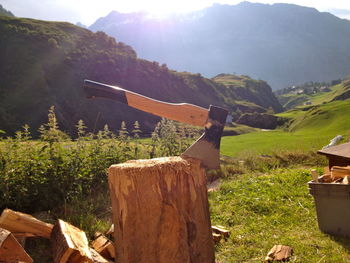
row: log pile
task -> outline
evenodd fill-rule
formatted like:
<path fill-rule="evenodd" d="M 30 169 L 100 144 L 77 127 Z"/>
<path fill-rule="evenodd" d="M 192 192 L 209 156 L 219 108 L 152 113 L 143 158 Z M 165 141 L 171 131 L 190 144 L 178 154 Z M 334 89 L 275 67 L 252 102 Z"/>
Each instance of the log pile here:
<path fill-rule="evenodd" d="M 90 246 L 88 240 L 84 231 L 60 219 L 54 225 L 46 223 L 30 215 L 10 210 L 5 208 L 0 217 L 0 262 L 4 262 L 8 263 L 17 262 L 32 263 L 33 259 L 28 255 L 24 248 L 25 238 L 41 237 L 50 240 L 52 253 L 53 263 L 105 263 L 114 262 L 115 256 L 113 241 L 111 241 L 101 233 L 97 233 Z"/>
<path fill-rule="evenodd" d="M 313 180 L 313 182 L 324 183 L 346 184 L 350 184 L 350 166 L 334 166 L 330 169 L 327 167 L 324 168 L 324 172 L 322 176 L 318 176 L 316 170 L 312 170 L 311 172 Z"/>

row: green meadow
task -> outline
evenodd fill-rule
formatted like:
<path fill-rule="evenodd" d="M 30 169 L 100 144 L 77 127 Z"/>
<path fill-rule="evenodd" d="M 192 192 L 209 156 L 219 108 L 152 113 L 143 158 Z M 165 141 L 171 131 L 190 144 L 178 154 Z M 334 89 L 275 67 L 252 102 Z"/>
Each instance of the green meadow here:
<path fill-rule="evenodd" d="M 227 263 L 250 262 L 263 262 L 269 250 L 275 245 L 281 244 L 293 247 L 294 253 L 289 262 L 308 263 L 338 263 L 350 261 L 350 243 L 348 239 L 328 235 L 321 232 L 318 228 L 313 197 L 308 192 L 307 182 L 311 179 L 309 169 L 301 168 L 280 168 L 261 172 L 249 170 L 237 175 L 232 175 L 224 180 L 219 191 L 209 193 L 212 224 L 222 225 L 230 230 L 231 234 L 227 241 L 221 241 L 216 247 L 216 257 L 218 262 Z"/>
<path fill-rule="evenodd" d="M 222 138 L 221 153 L 228 156 L 236 157 L 249 154 L 270 154 L 275 151 L 287 150 L 292 150 L 315 151 L 328 144 L 331 139 L 338 135 L 343 135 L 346 139 L 350 134 L 350 99 L 342 101 L 336 101 L 316 106 L 300 108 L 276 115 L 288 119 L 286 126 L 282 129 L 267 131 L 261 131 L 244 134 L 237 136 L 228 136 Z"/>

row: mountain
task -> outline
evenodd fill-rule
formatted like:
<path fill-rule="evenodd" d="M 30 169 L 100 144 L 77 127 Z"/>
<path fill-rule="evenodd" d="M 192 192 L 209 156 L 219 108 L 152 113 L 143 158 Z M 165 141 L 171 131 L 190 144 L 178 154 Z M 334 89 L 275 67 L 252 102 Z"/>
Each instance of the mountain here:
<path fill-rule="evenodd" d="M 80 22 L 77 22 L 76 25 L 77 26 L 84 28 L 86 28 L 88 27 Z"/>
<path fill-rule="evenodd" d="M 254 81 L 246 76 L 239 86 L 242 91 L 239 98 L 233 87 L 229 87 L 212 79 L 207 79 L 198 74 L 171 71 L 167 66 L 137 58 L 135 51 L 129 46 L 112 38 L 101 32 L 94 33 L 86 29 L 65 22 L 51 22 L 29 19 L 12 18 L 0 16 L 0 129 L 12 134 L 25 124 L 29 124 L 34 132 L 41 124 L 47 122 L 47 112 L 50 106 L 54 105 L 61 129 L 74 135 L 76 123 L 82 118 L 88 127 L 95 130 L 100 129 L 107 123 L 112 131 L 116 131 L 123 120 L 130 126 L 137 120 L 140 122 L 142 131 L 151 131 L 159 118 L 124 105 L 101 99 L 92 100 L 86 99 L 82 88 L 84 78 L 119 86 L 138 93 L 157 99 L 170 102 L 186 102 L 195 104 L 206 108 L 211 104 L 225 107 L 231 111 L 236 109 L 235 101 L 245 102 L 249 106 L 265 111 L 271 106 L 277 112 L 282 108 L 277 101 L 264 103 L 252 97 L 252 101 L 249 101 L 249 95 L 244 95 L 244 86 L 258 94 L 262 92 L 261 96 L 274 97 L 270 87 L 258 80 L 255 87 Z"/>
<path fill-rule="evenodd" d="M 275 4 L 271 5 L 245 2 L 235 5 L 224 5 L 216 4 L 203 10 L 194 12 L 190 14 L 165 18 L 155 18 L 143 13 L 122 14 L 115 11 L 99 19 L 88 28 L 94 31 L 103 31 L 119 40 L 131 45 L 142 58 L 166 63 L 169 67 L 181 71 L 198 72 L 209 78 L 221 73 L 236 73 L 248 75 L 256 79 L 264 79 L 275 89 L 281 88 L 310 81 L 328 81 L 345 77 L 350 73 L 350 21 L 342 19 L 328 13 L 318 12 L 316 9 L 289 4 Z"/>
<path fill-rule="evenodd" d="M 13 13 L 9 11 L 4 8 L 3 7 L 0 3 L 0 16 L 7 16 L 14 17 Z"/>

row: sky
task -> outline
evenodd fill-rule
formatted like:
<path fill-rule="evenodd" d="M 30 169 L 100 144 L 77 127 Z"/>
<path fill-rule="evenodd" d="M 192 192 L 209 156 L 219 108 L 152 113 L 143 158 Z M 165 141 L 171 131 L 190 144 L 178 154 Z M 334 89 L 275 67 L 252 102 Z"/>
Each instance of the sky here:
<path fill-rule="evenodd" d="M 67 21 L 73 23 L 80 22 L 88 27 L 99 18 L 107 15 L 113 10 L 125 13 L 132 12 L 145 11 L 157 15 L 165 15 L 172 12 L 188 12 L 201 9 L 217 3 L 235 5 L 243 0 L 178 0 L 174 1 L 160 0 L 0 0 L 0 4 L 6 9 L 12 12 L 15 16 L 54 21 Z M 284 0 L 275 1 L 271 0 L 260 0 L 256 1 L 252 0 L 249 2 L 256 2 L 269 4 L 278 3 L 291 3 L 303 6 L 313 7 L 322 12 L 325 11 L 330 12 L 342 18 L 350 19 L 350 0 Z"/>

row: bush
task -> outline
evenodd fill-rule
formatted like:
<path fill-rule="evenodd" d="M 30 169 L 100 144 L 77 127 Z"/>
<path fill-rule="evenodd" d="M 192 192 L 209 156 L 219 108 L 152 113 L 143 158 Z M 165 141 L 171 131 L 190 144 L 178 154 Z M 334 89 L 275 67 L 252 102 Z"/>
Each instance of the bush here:
<path fill-rule="evenodd" d="M 131 159 L 148 158 L 171 155 L 178 155 L 191 144 L 197 133 L 188 127 L 181 126 L 171 121 L 163 119 L 157 126 L 150 141 L 140 139 L 141 129 L 139 123 L 135 122 L 131 134 L 127 131 L 125 122 L 123 121 L 118 135 L 113 134 L 106 125 L 103 130 L 95 134 L 87 133 L 85 123 L 81 120 L 76 124 L 77 138 L 73 139 L 59 129 L 54 110 L 51 106 L 48 116 L 48 122 L 39 128 L 40 140 L 32 140 L 29 126 L 25 125 L 22 131 L 18 131 L 13 139 L 9 137 L 0 141 L 0 191 L 2 195 L 0 202 L 0 209 L 9 208 L 26 212 L 32 212 L 48 210 L 70 203 L 76 203 L 90 196 L 103 189 L 107 189 L 107 181 L 106 170 L 111 165 Z"/>

